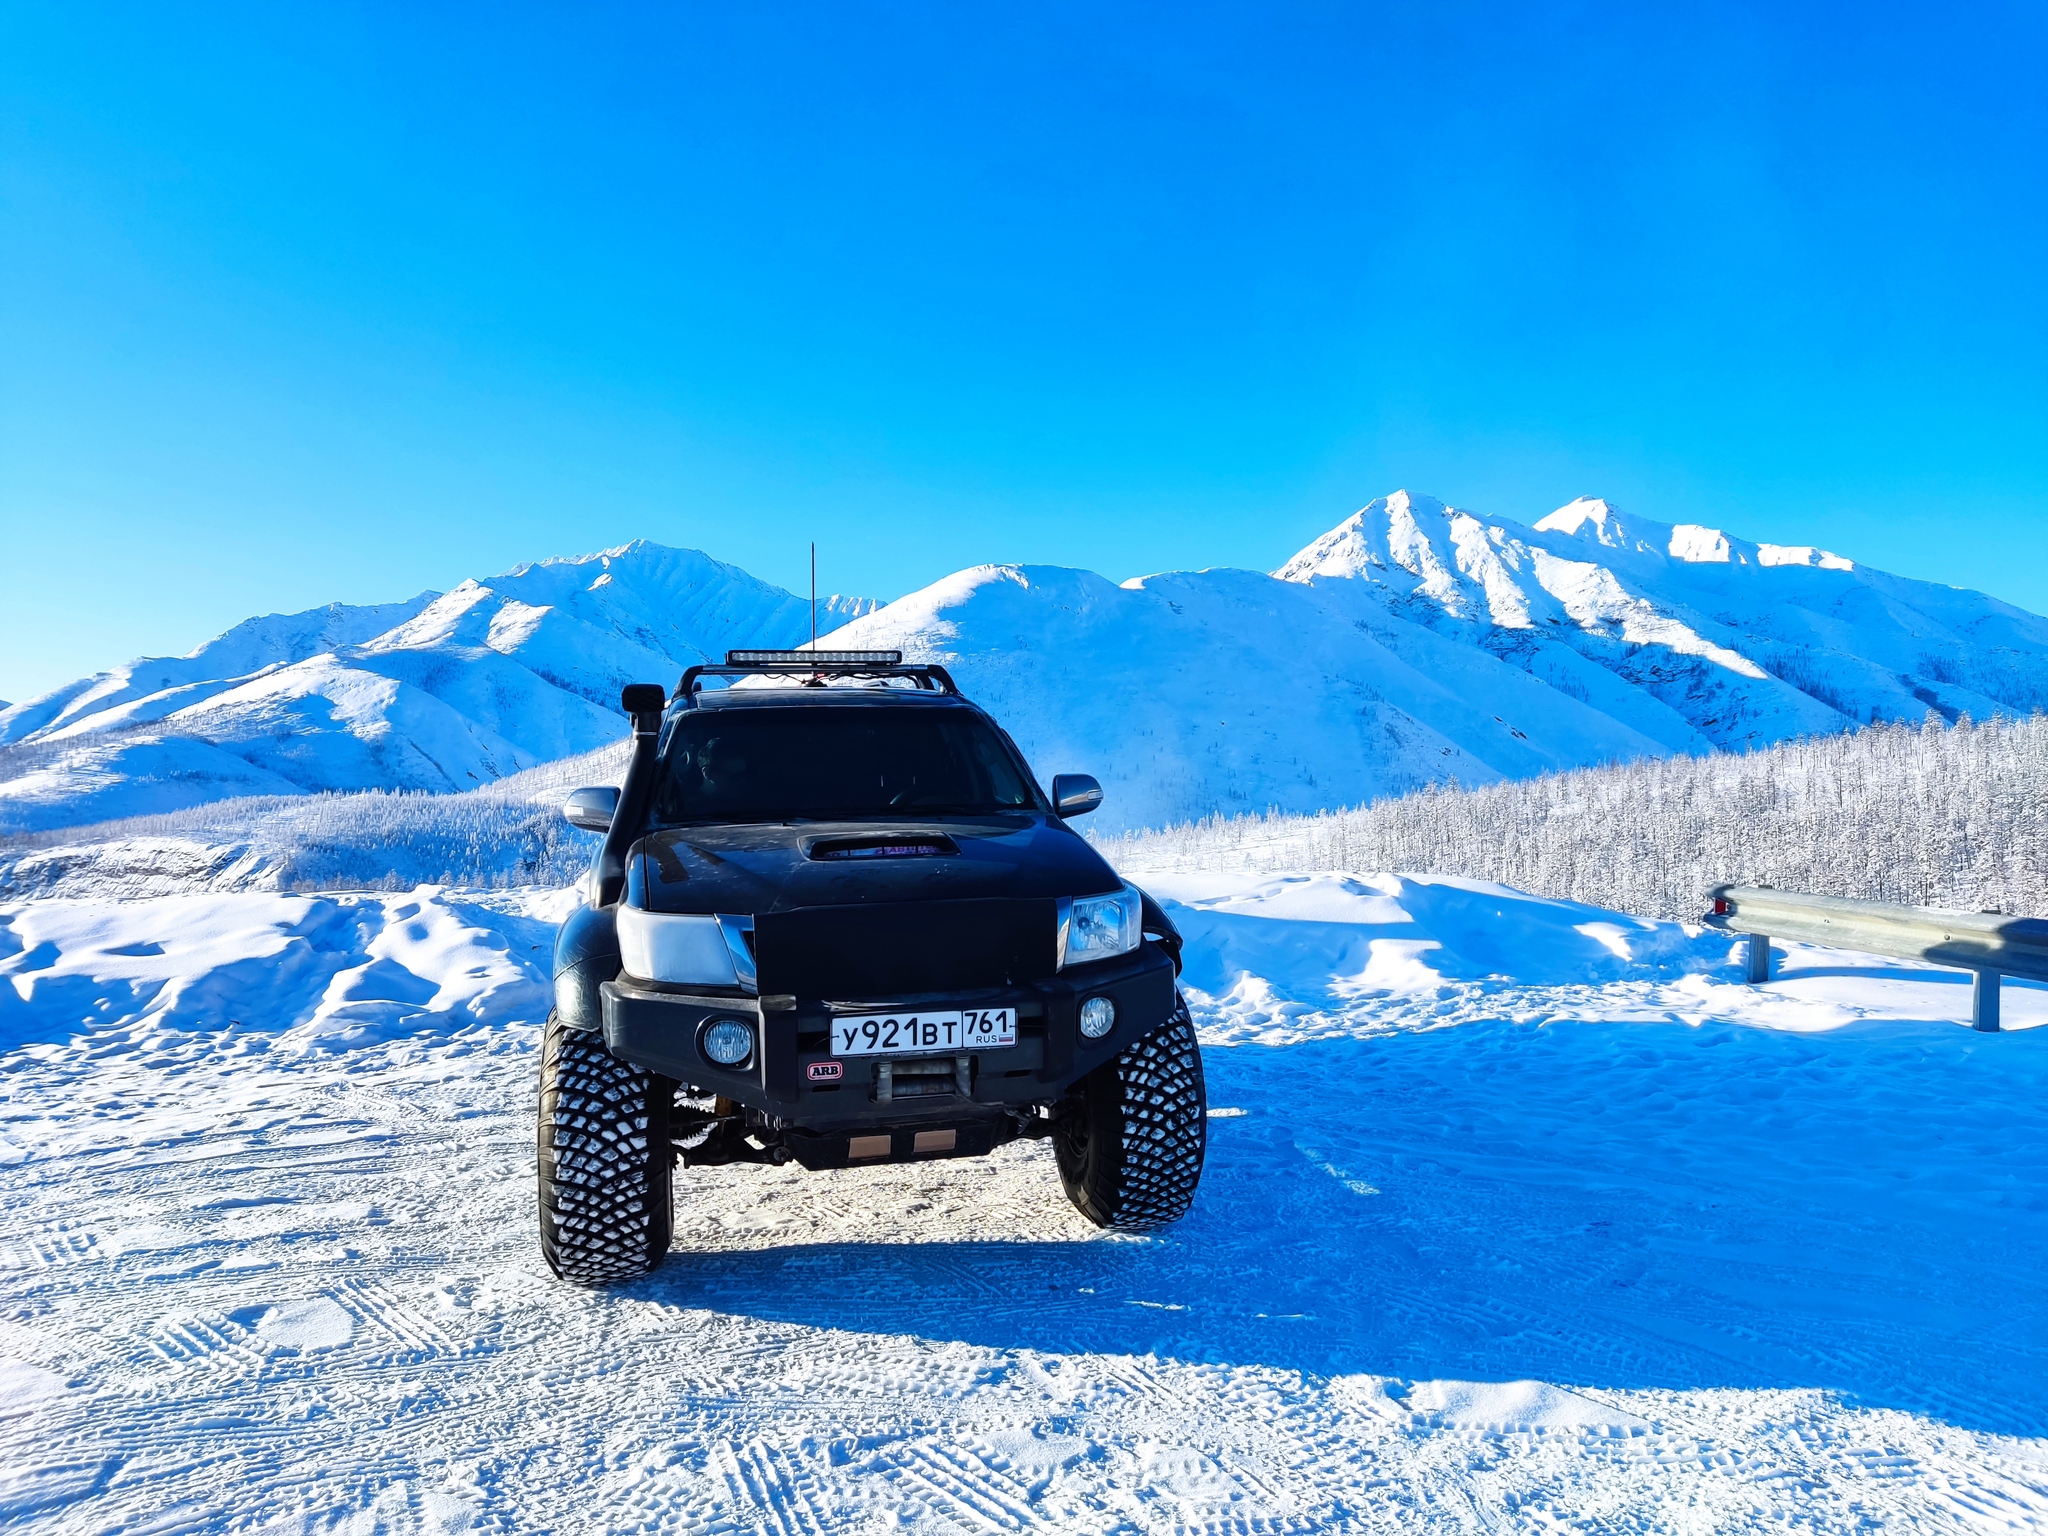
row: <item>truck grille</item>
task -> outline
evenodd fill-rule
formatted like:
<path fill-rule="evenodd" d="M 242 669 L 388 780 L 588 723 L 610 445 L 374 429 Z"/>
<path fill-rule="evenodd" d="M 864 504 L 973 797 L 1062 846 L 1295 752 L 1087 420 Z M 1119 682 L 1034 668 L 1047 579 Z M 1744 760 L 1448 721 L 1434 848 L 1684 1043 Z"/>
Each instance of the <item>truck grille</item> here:
<path fill-rule="evenodd" d="M 1055 902 L 1050 898 L 988 898 L 804 908 L 756 916 L 755 937 L 760 992 L 809 999 L 885 998 L 1027 985 L 1050 977 L 1055 971 Z"/>

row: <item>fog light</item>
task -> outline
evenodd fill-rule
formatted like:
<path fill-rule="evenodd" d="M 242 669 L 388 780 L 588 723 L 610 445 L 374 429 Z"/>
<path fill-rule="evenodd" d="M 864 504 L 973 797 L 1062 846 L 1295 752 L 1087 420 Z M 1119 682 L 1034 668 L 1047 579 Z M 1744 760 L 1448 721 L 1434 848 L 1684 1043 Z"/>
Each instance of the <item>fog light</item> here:
<path fill-rule="evenodd" d="M 1109 997 L 1097 996 L 1085 999 L 1080 1010 L 1080 1028 L 1083 1035 L 1092 1039 L 1099 1039 L 1109 1033 L 1115 1021 L 1115 1005 Z"/>
<path fill-rule="evenodd" d="M 706 1028 L 702 1036 L 702 1044 L 705 1054 L 715 1063 L 726 1066 L 736 1066 L 745 1062 L 750 1055 L 753 1047 L 752 1030 L 745 1022 L 731 1018 L 713 1020 Z"/>

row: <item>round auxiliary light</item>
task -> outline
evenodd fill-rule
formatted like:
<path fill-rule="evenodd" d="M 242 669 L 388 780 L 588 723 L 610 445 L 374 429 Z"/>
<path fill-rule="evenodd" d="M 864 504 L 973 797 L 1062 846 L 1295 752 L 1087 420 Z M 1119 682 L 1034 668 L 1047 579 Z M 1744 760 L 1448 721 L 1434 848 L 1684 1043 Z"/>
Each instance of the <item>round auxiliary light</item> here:
<path fill-rule="evenodd" d="M 1106 996 L 1089 997 L 1082 1003 L 1080 1011 L 1080 1028 L 1083 1035 L 1092 1039 L 1098 1039 L 1108 1034 L 1114 1024 L 1116 1012 L 1114 1002 Z"/>
<path fill-rule="evenodd" d="M 745 1062 L 751 1054 L 753 1047 L 752 1029 L 744 1022 L 730 1017 L 712 1020 L 705 1028 L 701 1039 L 704 1052 L 711 1061 L 724 1066 L 737 1066 Z"/>

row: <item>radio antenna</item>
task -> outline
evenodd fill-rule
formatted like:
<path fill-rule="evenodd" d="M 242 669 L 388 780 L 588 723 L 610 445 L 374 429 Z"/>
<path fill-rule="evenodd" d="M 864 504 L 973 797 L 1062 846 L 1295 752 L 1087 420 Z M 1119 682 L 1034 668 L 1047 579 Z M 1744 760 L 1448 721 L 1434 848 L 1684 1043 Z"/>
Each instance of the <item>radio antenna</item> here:
<path fill-rule="evenodd" d="M 811 647 L 815 650 L 817 642 L 817 596 L 816 551 L 815 540 L 810 545 L 811 611 Z"/>

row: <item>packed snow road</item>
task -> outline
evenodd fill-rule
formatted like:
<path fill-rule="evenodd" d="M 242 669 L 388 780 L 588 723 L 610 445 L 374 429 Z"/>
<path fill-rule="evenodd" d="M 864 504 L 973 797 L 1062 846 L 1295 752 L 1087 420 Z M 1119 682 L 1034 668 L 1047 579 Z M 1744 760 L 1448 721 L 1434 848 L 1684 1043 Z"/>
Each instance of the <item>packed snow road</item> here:
<path fill-rule="evenodd" d="M 676 1251 L 661 1272 L 607 1295 L 548 1280 L 534 1247 L 531 1103 L 553 896 L 204 897 L 0 907 L 0 1522 L 36 1531 L 392 1530 L 1061 1531 L 2027 1529 L 2048 1518 L 2048 1029 L 1970 1033 L 1962 977 L 1795 946 L 1770 988 L 1740 987 L 1727 940 L 1453 881 L 1174 876 L 1149 881 L 1186 929 L 1214 1105 L 1210 1166 L 1193 1215 L 1158 1238 L 1105 1238 L 1072 1213 L 1038 1145 L 975 1161 L 825 1175 L 745 1167 L 680 1175 Z M 2048 991 L 2011 989 L 2009 1024 L 2048 1022 Z"/>

